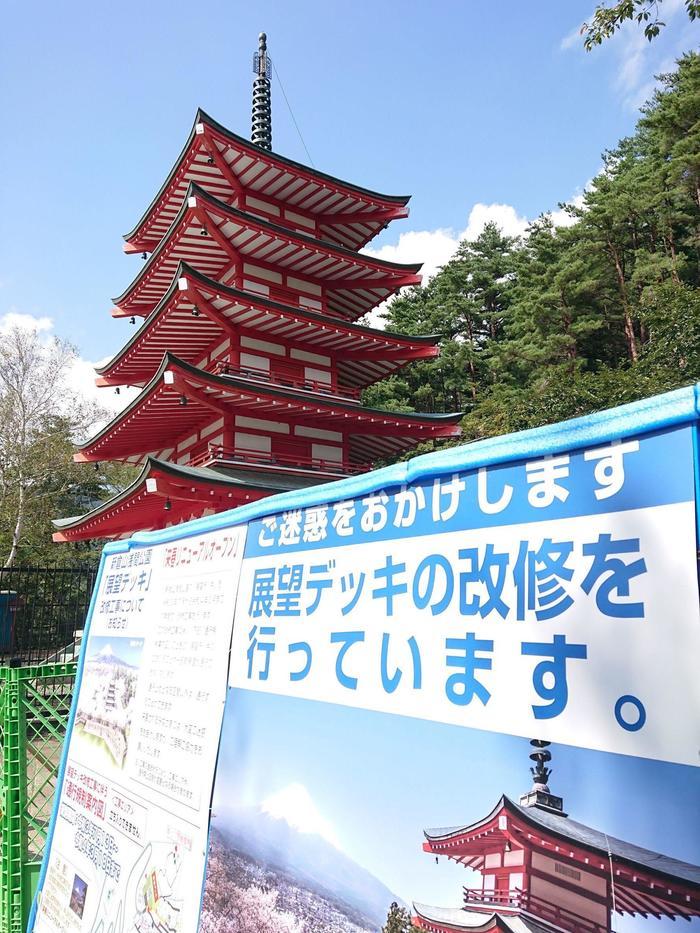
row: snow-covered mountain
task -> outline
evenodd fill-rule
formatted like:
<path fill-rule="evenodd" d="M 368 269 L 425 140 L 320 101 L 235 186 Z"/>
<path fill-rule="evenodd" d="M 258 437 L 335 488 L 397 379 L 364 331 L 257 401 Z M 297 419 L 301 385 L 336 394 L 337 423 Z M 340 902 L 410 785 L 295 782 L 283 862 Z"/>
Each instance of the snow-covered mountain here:
<path fill-rule="evenodd" d="M 99 652 L 93 655 L 88 659 L 89 663 L 109 666 L 112 665 L 126 668 L 133 671 L 137 669 L 134 665 L 130 664 L 114 653 L 112 647 L 108 644 L 103 647 Z"/>
<path fill-rule="evenodd" d="M 377 930 L 384 924 L 391 901 L 400 901 L 381 881 L 354 861 L 327 839 L 315 832 L 306 832 L 283 817 L 274 815 L 260 807 L 219 811 L 213 824 L 224 846 L 240 853 L 273 870 L 298 887 L 330 899 L 337 906 L 347 905 L 347 914 L 356 924 L 361 917 L 362 929 Z"/>

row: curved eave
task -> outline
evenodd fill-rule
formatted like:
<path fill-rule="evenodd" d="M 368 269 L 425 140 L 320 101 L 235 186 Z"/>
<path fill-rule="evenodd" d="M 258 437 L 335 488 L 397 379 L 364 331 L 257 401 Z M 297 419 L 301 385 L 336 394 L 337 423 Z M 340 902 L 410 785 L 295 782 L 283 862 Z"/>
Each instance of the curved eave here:
<path fill-rule="evenodd" d="M 195 279 L 204 286 L 234 297 L 238 297 L 282 315 L 298 317 L 321 326 L 338 327 L 356 333 L 383 340 L 394 340 L 411 346 L 415 345 L 436 346 L 442 338 L 441 334 L 419 335 L 415 336 L 396 331 L 390 331 L 350 322 L 344 322 L 326 315 L 305 309 L 289 306 L 254 293 L 250 293 L 221 284 L 201 273 L 189 264 L 183 261 L 180 265 L 181 270 L 180 275 L 185 275 Z"/>
<path fill-rule="evenodd" d="M 196 367 L 186 363 L 171 354 L 165 354 L 170 366 L 209 384 L 224 389 L 232 387 L 252 395 L 256 394 L 289 402 L 299 402 L 302 395 L 304 403 L 316 408 L 332 410 L 337 409 L 344 412 L 375 416 L 379 419 L 389 419 L 403 421 L 407 426 L 411 424 L 422 424 L 429 426 L 434 424 L 457 425 L 464 416 L 464 412 L 430 414 L 424 413 L 400 413 L 358 406 L 354 404 L 335 400 L 331 403 L 320 399 L 308 397 L 301 393 L 260 385 L 247 380 L 204 373 Z"/>
<path fill-rule="evenodd" d="M 197 209 L 190 206 L 190 198 L 201 200 L 217 213 L 238 222 L 247 229 L 256 229 L 260 232 L 344 261 L 378 271 L 383 271 L 400 277 L 410 275 L 416 276 L 422 267 L 422 263 L 397 263 L 368 256 L 351 249 L 343 247 L 262 219 L 245 211 L 234 208 L 210 194 L 198 185 L 190 183 L 180 209 L 168 230 L 131 283 L 121 295 L 112 300 L 117 308 L 125 302 L 156 264 L 188 212 Z M 303 279 L 304 271 L 295 272 L 294 268 L 279 264 L 279 268 Z M 327 287 L 333 288 L 333 278 L 326 279 Z M 256 263 L 256 256 L 250 256 L 250 263 Z"/>
<path fill-rule="evenodd" d="M 646 875 L 653 874 L 675 884 L 680 884 L 700 893 L 700 866 L 695 866 L 617 839 L 562 815 L 552 814 L 534 807 L 522 807 L 504 795 L 490 813 L 480 820 L 468 825 L 423 830 L 427 841 L 436 845 L 434 851 L 444 855 L 450 853 L 439 848 L 440 844 L 481 832 L 492 823 L 505 810 L 514 821 L 520 821 L 530 829 L 549 836 L 573 848 L 584 849 L 600 857 L 605 863 L 612 855 L 613 861 Z M 602 837 L 600 843 L 595 842 L 598 837 Z"/>
<path fill-rule="evenodd" d="M 318 313 L 285 305 L 255 294 L 223 285 L 199 272 L 187 263 L 181 262 L 168 289 L 159 303 L 118 353 L 107 364 L 94 368 L 98 375 L 106 378 L 138 345 L 143 343 L 159 320 L 163 318 L 182 293 L 178 283 L 181 278 L 192 280 L 206 291 L 223 296 L 276 316 L 281 320 L 299 322 L 313 328 L 316 333 L 339 332 L 356 337 L 364 343 L 369 343 L 367 351 L 371 359 L 395 358 L 402 366 L 401 349 L 408 353 L 423 348 L 436 348 L 441 338 L 437 335 L 412 336 L 334 319 Z M 318 341 L 308 340 L 301 331 L 296 335 L 285 330 L 284 339 L 317 347 Z M 277 336 L 275 328 L 267 328 L 260 333 L 265 339 Z M 321 345 L 316 352 L 339 352 L 330 346 Z M 242 328 L 254 332 L 256 327 L 241 323 Z M 371 346 L 379 341 L 384 345 L 384 350 Z M 234 317 L 226 315 L 226 319 L 236 323 Z M 226 332 L 222 325 L 220 332 L 225 338 Z M 192 300 L 184 296 L 184 301 L 191 304 Z M 376 380 L 368 379 L 364 384 L 368 384 Z"/>
<path fill-rule="evenodd" d="M 87 450 L 106 438 L 148 400 L 149 396 L 157 389 L 166 370 L 175 363 L 183 366 L 187 366 L 167 352 L 163 357 L 161 364 L 151 379 L 137 396 L 95 435 L 84 443 L 75 445 L 77 453 L 74 457 L 79 462 L 86 458 L 80 457 L 80 453 Z"/>
<path fill-rule="evenodd" d="M 449 827 L 430 828 L 424 830 L 424 835 L 429 842 L 441 842 L 461 836 L 470 834 L 476 830 L 480 829 L 494 820 L 504 808 L 509 800 L 503 795 L 488 815 L 478 820 L 471 824 L 459 826 Z"/>
<path fill-rule="evenodd" d="M 442 933 L 463 933 L 463 931 L 473 931 L 479 933 L 498 930 L 503 931 L 510 929 L 496 912 L 484 912 L 468 911 L 461 908 L 445 908 L 435 907 L 414 902 L 413 907 L 414 917 L 422 922 L 421 927 L 432 931 L 438 930 Z"/>
<path fill-rule="evenodd" d="M 227 501 L 225 507 L 229 507 L 279 492 L 281 487 L 277 485 L 265 486 L 227 477 L 212 470 L 192 468 L 148 457 L 138 477 L 120 493 L 83 515 L 73 518 L 52 520 L 54 527 L 53 541 L 60 542 L 83 540 L 96 537 L 111 537 L 141 529 L 154 527 L 154 519 L 161 518 L 161 526 L 174 519 L 179 520 L 181 512 L 201 511 L 212 506 L 210 491 L 215 491 L 219 494 L 214 504 L 221 508 L 222 499 Z M 155 501 L 156 509 L 145 510 L 140 504 L 146 496 Z M 129 514 L 123 527 L 117 520 L 117 516 L 126 510 Z M 162 504 L 168 498 L 175 507 L 165 511 Z M 140 523 L 134 511 L 138 506 L 141 517 Z M 147 486 L 148 481 L 154 481 L 154 488 L 149 490 Z M 183 487 L 183 492 L 178 492 L 177 483 Z M 110 519 L 112 527 L 109 531 Z"/>
<path fill-rule="evenodd" d="M 254 381 L 210 374 L 166 353 L 158 370 L 139 395 L 95 436 L 78 447 L 74 457 L 78 462 L 103 459 L 125 459 L 125 454 L 98 450 L 110 436 L 136 417 L 145 404 L 156 398 L 166 371 L 170 373 L 168 386 L 173 395 L 180 396 L 187 393 L 187 379 L 195 383 L 191 413 L 180 425 L 181 431 L 191 430 L 200 421 L 198 405 L 203 402 L 207 406 L 232 409 L 235 400 L 216 397 L 216 391 L 231 395 L 237 392 L 245 401 L 239 407 L 258 412 L 266 411 L 262 417 L 287 419 L 293 409 L 302 421 L 313 421 L 319 414 L 321 419 L 337 419 L 336 431 L 344 418 L 354 418 L 355 424 L 346 433 L 360 437 L 368 432 L 395 437 L 411 437 L 414 441 L 443 437 L 457 437 L 460 432 L 459 423 L 464 413 L 433 414 L 389 412 L 337 401 L 330 402 L 311 393 L 293 392 L 270 387 Z M 160 438 L 153 438 L 150 448 L 130 451 L 127 457 L 160 449 Z M 172 439 L 172 423 L 154 414 L 157 423 L 164 423 L 168 437 Z M 269 404 L 271 409 L 256 407 Z"/>
<path fill-rule="evenodd" d="M 186 267 L 186 263 L 181 263 L 169 287 L 158 304 L 148 316 L 144 318 L 141 324 L 129 339 L 111 360 L 102 366 L 94 367 L 94 371 L 100 376 L 106 376 L 119 363 L 123 360 L 126 356 L 143 338 L 157 321 L 167 310 L 170 305 L 172 298 L 178 294 L 178 279 Z M 216 282 L 217 288 L 223 288 L 220 284 Z M 187 267 L 190 275 L 189 267 Z"/>
<path fill-rule="evenodd" d="M 410 195 L 386 195 L 340 179 L 304 165 L 293 160 L 257 146 L 248 140 L 234 133 L 216 121 L 200 108 L 197 112 L 192 128 L 186 142 L 170 172 L 146 210 L 133 229 L 123 237 L 127 243 L 138 238 L 165 194 L 176 179 L 197 137 L 197 127 L 201 122 L 235 146 L 247 151 L 255 158 L 260 159 L 296 174 L 312 178 L 321 183 L 325 182 L 352 195 L 389 206 L 405 207 L 410 199 Z M 358 214 L 358 222 L 362 222 L 362 216 Z"/>

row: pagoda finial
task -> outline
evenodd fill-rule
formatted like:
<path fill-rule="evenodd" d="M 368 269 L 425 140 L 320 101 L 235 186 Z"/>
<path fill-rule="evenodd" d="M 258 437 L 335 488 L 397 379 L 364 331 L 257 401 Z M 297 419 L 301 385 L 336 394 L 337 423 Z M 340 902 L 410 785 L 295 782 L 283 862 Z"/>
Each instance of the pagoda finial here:
<path fill-rule="evenodd" d="M 271 85 L 270 81 L 272 63 L 267 51 L 266 33 L 262 32 L 259 36 L 259 48 L 253 58 L 253 71 L 255 75 L 253 86 L 252 129 L 252 143 L 271 151 L 272 134 L 271 121 Z"/>
<path fill-rule="evenodd" d="M 553 758 L 548 750 L 549 742 L 537 739 L 533 739 L 530 743 L 536 750 L 529 755 L 531 761 L 535 762 L 535 766 L 530 768 L 531 773 L 533 777 L 533 790 L 542 790 L 549 793 L 548 780 L 552 770 L 545 765 Z"/>
<path fill-rule="evenodd" d="M 530 743 L 534 750 L 528 757 L 535 763 L 530 769 L 533 779 L 533 784 L 531 790 L 520 798 L 520 805 L 528 807 L 537 807 L 564 815 L 563 811 L 563 799 L 550 793 L 548 781 L 553 770 L 546 765 L 551 761 L 552 756 L 548 748 L 551 742 L 534 738 Z"/>

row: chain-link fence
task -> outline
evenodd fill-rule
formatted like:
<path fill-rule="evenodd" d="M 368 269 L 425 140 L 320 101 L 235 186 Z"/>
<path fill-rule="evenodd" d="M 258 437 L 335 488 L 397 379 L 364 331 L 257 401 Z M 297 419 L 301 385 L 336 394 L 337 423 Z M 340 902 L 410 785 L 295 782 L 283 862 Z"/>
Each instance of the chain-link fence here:
<path fill-rule="evenodd" d="M 55 566 L 51 567 L 14 567 L 0 570 L 0 663 L 15 666 L 41 663 L 70 661 L 77 657 L 79 640 L 95 580 L 96 570 L 93 566 L 71 567 Z"/>

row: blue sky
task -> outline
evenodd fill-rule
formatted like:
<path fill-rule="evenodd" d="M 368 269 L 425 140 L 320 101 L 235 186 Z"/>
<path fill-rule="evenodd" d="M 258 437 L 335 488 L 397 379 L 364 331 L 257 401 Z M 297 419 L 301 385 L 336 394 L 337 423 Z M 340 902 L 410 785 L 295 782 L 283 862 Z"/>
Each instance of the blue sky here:
<path fill-rule="evenodd" d="M 231 690 L 227 704 L 214 799 L 214 812 L 223 818 L 229 806 L 262 806 L 280 816 L 312 825 L 406 901 L 415 900 L 439 906 L 459 906 L 462 885 L 478 886 L 477 876 L 443 859 L 438 866 L 421 848 L 423 828 L 467 824 L 489 813 L 503 792 L 516 799 L 530 788 L 529 743 L 522 739 L 395 716 L 243 690 Z M 553 745 L 551 790 L 560 795 L 571 818 L 625 840 L 696 864 L 700 863 L 700 844 L 695 823 L 687 814 L 695 812 L 700 785 L 700 769 Z M 658 933 L 678 927 L 674 922 L 615 917 L 616 933 Z M 284 802 L 300 805 L 304 812 L 284 812 Z"/>
<path fill-rule="evenodd" d="M 0 164 L 3 209 L 0 230 L 0 317 L 13 312 L 42 318 L 44 327 L 74 341 L 86 361 L 112 356 L 132 333 L 127 322 L 109 318 L 110 297 L 120 293 L 136 273 L 140 259 L 121 254 L 121 236 L 141 215 L 184 143 L 198 104 L 236 131 L 249 133 L 252 55 L 260 29 L 268 31 L 270 51 L 316 166 L 352 181 L 392 193 L 413 193 L 410 219 L 396 224 L 376 244 L 389 258 L 426 260 L 428 271 L 447 259 L 461 232 L 475 233 L 488 216 L 502 221 L 509 232 L 521 229 L 524 221 L 576 195 L 600 167 L 600 152 L 634 127 L 636 107 L 651 90 L 653 73 L 671 67 L 675 56 L 696 43 L 700 29 L 685 20 L 681 0 L 665 0 L 668 31 L 651 46 L 632 28 L 592 54 L 584 53 L 575 29 L 591 10 L 591 0 L 480 3 L 457 0 L 357 0 L 343 5 L 321 0 L 211 0 L 203 7 L 177 0 L 124 0 L 116 4 L 5 1 L 0 39 L 0 93 L 5 131 Z M 274 89 L 273 145 L 281 154 L 307 160 L 277 84 Z"/>

